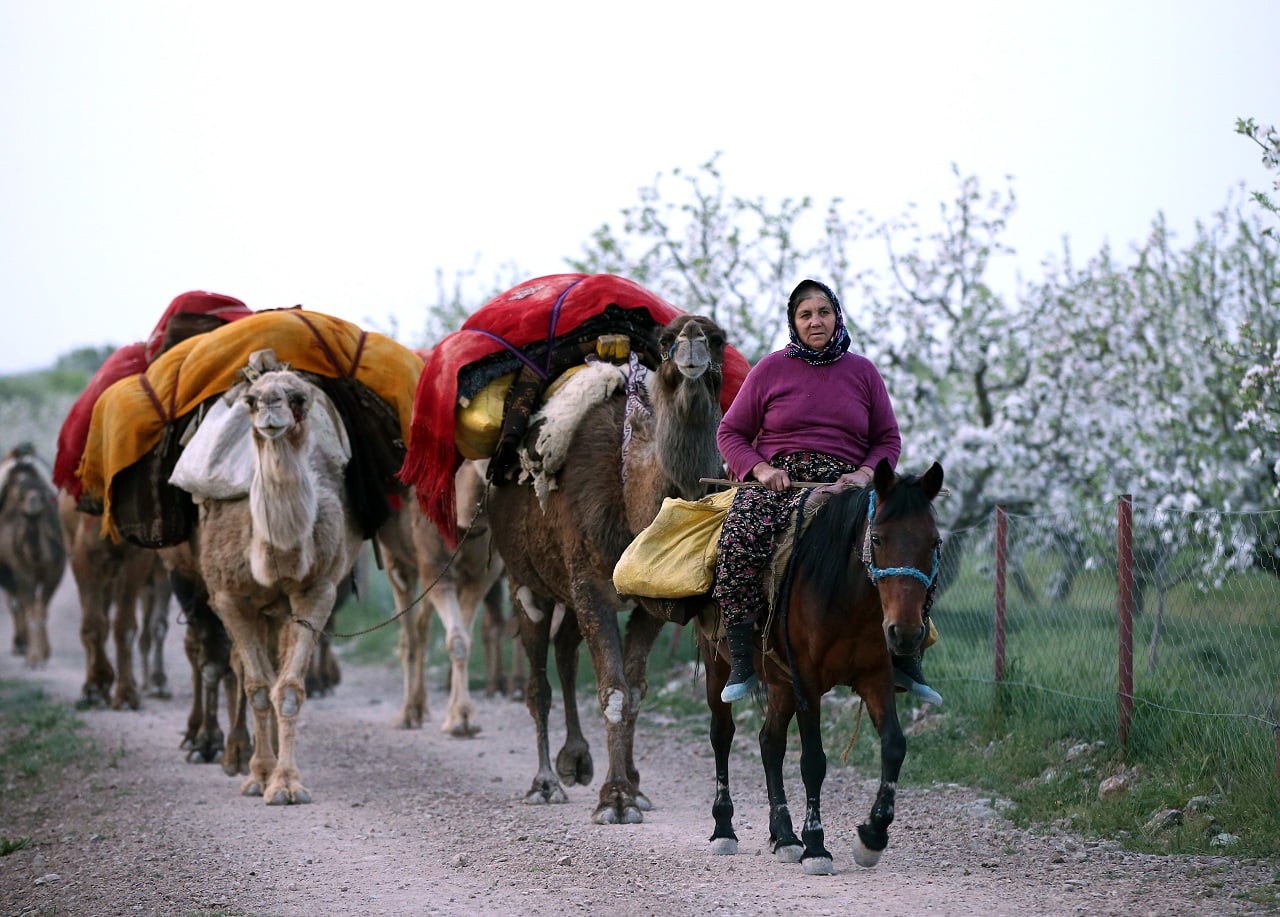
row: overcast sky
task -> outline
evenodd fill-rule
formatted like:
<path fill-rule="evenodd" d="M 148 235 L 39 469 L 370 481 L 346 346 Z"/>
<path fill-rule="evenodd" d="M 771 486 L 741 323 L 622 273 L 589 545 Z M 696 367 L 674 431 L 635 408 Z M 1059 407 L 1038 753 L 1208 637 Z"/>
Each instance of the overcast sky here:
<path fill-rule="evenodd" d="M 1232 133 L 1237 116 L 1280 122 L 1280 3 L 1273 0 L 1006 2 L 603 2 L 195 3 L 166 0 L 0 0 L 0 295 L 6 320 L 0 335 L 0 374 L 42 368 L 75 347 L 141 340 L 175 294 L 201 288 L 238 296 L 255 309 L 304 304 L 398 336 L 417 347 L 437 273 L 515 262 L 530 276 L 561 271 L 596 227 L 617 217 L 659 173 L 696 168 L 717 152 L 728 190 L 741 196 L 840 198 L 888 219 L 912 202 L 931 209 L 955 191 L 951 162 L 993 190 L 1010 174 L 1020 204 L 1008 236 L 1028 274 L 1068 236 L 1077 257 L 1142 239 L 1159 211 L 1182 233 L 1223 206 L 1234 188 L 1271 186 L 1253 143 Z"/>

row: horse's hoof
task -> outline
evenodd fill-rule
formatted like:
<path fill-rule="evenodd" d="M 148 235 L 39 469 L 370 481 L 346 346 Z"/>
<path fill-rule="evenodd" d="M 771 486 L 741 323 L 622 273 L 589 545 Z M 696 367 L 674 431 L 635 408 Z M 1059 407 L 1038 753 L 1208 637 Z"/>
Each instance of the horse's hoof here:
<path fill-rule="evenodd" d="M 852 853 L 855 863 L 860 866 L 866 868 L 870 868 L 877 865 L 884 851 L 882 850 L 872 850 L 866 846 L 859 838 L 853 845 Z"/>
<path fill-rule="evenodd" d="M 738 841 L 734 838 L 716 838 L 711 841 L 710 852 L 713 855 L 736 855 L 738 852 Z"/>
<path fill-rule="evenodd" d="M 774 857 L 777 862 L 791 864 L 800 862 L 803 851 L 803 846 L 798 844 L 775 847 Z"/>
<path fill-rule="evenodd" d="M 811 857 L 802 861 L 802 866 L 806 875 L 833 875 L 835 871 L 830 857 Z"/>

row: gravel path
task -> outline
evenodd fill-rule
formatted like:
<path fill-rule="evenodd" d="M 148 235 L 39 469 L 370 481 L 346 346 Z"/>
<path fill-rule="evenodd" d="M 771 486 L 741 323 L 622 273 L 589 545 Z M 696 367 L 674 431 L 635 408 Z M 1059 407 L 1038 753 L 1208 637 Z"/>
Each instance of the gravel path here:
<path fill-rule="evenodd" d="M 833 915 L 854 913 L 986 915 L 1270 913 L 1243 897 L 1252 889 L 1273 889 L 1276 862 L 1136 855 L 1060 833 L 1034 834 L 1014 828 L 990 801 L 962 787 L 901 787 L 889 848 L 878 867 L 862 870 L 851 861 L 850 841 L 876 790 L 872 775 L 831 766 L 824 793 L 824 821 L 837 875 L 814 878 L 770 858 L 764 785 L 753 736 L 740 729 L 732 767 L 741 853 L 734 858 L 708 855 L 713 767 L 702 731 L 642 720 L 636 750 L 644 788 L 656 806 L 642 825 L 601 827 L 589 821 L 599 786 L 571 787 L 566 805 L 528 806 L 522 800 L 537 767 L 531 721 L 522 704 L 478 698 L 481 734 L 465 741 L 437 731 L 444 700 L 437 677 L 430 682 L 434 722 L 413 733 L 391 729 L 401 690 L 397 666 L 346 666 L 336 694 L 309 700 L 302 714 L 298 760 L 314 803 L 280 809 L 242 795 L 218 766 L 187 764 L 178 748 L 191 695 L 178 626 L 167 640 L 173 700 L 147 700 L 138 712 L 94 711 L 83 714 L 103 756 L 88 772 L 32 801 L 16 803 L 6 787 L 0 795 L 0 837 L 32 837 L 34 844 L 0 859 L 0 914 L 329 915 L 579 914 L 620 915 L 704 913 Z M 74 589 L 68 576 L 52 614 L 55 657 L 47 668 L 31 673 L 6 652 L 13 635 L 7 614 L 0 625 L 0 677 L 38 681 L 57 698 L 74 701 L 84 676 Z M 581 703 L 599 774 L 605 770 L 603 729 L 591 698 Z M 787 761 L 792 801 L 803 799 L 794 749 Z M 564 735 L 553 726 L 553 752 Z"/>

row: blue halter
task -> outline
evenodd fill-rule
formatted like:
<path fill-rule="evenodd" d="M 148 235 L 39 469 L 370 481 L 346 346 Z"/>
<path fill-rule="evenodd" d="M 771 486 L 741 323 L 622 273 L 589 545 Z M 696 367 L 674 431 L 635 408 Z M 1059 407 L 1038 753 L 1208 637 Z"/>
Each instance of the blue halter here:
<path fill-rule="evenodd" d="M 867 523 L 864 532 L 862 559 L 872 583 L 878 585 L 880 578 L 891 576 L 910 576 L 920 581 L 930 591 L 936 586 L 940 561 L 940 549 L 935 546 L 932 556 L 932 572 L 927 575 L 920 569 L 908 566 L 881 568 L 875 565 L 872 552 L 872 530 L 876 507 L 876 493 L 873 488 L 869 493 Z"/>

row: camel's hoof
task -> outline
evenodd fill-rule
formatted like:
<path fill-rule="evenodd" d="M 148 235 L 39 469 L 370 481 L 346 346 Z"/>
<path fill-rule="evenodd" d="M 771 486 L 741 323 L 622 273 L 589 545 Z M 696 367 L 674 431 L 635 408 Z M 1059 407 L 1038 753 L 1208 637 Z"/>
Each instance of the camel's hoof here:
<path fill-rule="evenodd" d="M 534 788 L 525 796 L 524 803 L 532 805 L 555 804 L 567 803 L 568 798 L 562 788 L 558 786 L 547 790 Z"/>
<path fill-rule="evenodd" d="M 833 875 L 835 871 L 830 857 L 812 857 L 802 861 L 802 865 L 804 872 L 808 875 Z"/>
<path fill-rule="evenodd" d="M 252 778 L 243 782 L 240 789 L 242 795 L 251 797 L 262 796 L 263 794 L 262 783 Z"/>
<path fill-rule="evenodd" d="M 738 852 L 738 841 L 734 838 L 716 838 L 711 841 L 710 852 L 713 855 L 736 855 Z"/>
<path fill-rule="evenodd" d="M 646 812 L 651 811 L 653 807 L 651 801 L 642 793 L 637 791 L 635 795 L 635 806 L 642 812 Z"/>
<path fill-rule="evenodd" d="M 779 846 L 774 849 L 774 857 L 777 862 L 791 864 L 799 862 L 803 853 L 803 846 L 798 844 L 793 845 Z"/>
<path fill-rule="evenodd" d="M 158 700 L 168 700 L 172 699 L 172 693 L 166 688 L 153 688 L 148 692 L 147 697 Z"/>
<path fill-rule="evenodd" d="M 621 814 L 611 805 L 601 805 L 593 815 L 593 822 L 600 825 L 631 824 L 643 824 L 643 816 L 640 810 L 634 806 L 623 806 Z"/>
<path fill-rule="evenodd" d="M 393 728 L 407 730 L 420 729 L 422 726 L 422 720 L 402 715 L 393 722 Z"/>
<path fill-rule="evenodd" d="M 477 725 L 472 725 L 469 719 L 464 719 L 452 725 L 446 724 L 442 726 L 442 731 L 456 738 L 472 738 L 481 731 L 481 727 Z"/>
<path fill-rule="evenodd" d="M 300 787 L 291 791 L 283 787 L 276 790 L 266 801 L 266 805 L 281 805 L 308 804 L 312 801 L 309 792 L 304 788 Z"/>

